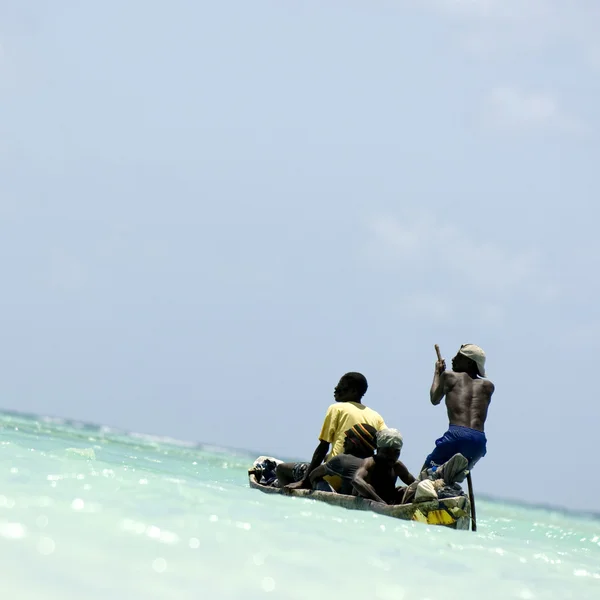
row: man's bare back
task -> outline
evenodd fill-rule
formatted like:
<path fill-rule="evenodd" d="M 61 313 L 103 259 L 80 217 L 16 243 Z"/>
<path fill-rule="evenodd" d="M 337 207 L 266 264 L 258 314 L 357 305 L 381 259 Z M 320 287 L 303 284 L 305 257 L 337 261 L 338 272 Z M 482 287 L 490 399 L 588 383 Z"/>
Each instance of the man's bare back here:
<path fill-rule="evenodd" d="M 443 382 L 443 392 L 445 396 L 448 417 L 450 425 L 455 425 L 472 428 L 483 432 L 489 406 L 494 389 L 493 383 L 488 380 L 474 379 L 467 373 L 445 371 L 442 376 Z"/>
<path fill-rule="evenodd" d="M 430 391 L 430 400 L 433 405 L 438 405 L 445 396 L 450 428 L 441 439 L 436 440 L 436 448 L 427 458 L 424 466 L 428 467 L 442 464 L 456 453 L 462 453 L 469 461 L 469 468 L 473 467 L 478 460 L 485 455 L 487 442 L 484 431 L 489 405 L 495 388 L 491 381 L 478 378 L 485 376 L 485 354 L 480 347 L 470 344 L 464 344 L 452 360 L 452 371 L 446 370 L 445 360 L 441 359 L 436 362 L 433 380 Z"/>

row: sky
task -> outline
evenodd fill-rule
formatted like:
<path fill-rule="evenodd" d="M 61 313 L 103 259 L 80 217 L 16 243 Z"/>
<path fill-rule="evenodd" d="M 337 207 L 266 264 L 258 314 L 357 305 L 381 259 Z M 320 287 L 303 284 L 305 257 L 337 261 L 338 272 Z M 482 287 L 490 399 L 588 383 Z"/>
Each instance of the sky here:
<path fill-rule="evenodd" d="M 448 362 L 462 343 L 476 343 L 486 350 L 488 375 L 496 387 L 487 422 L 488 452 L 472 473 L 475 490 L 488 495 L 595 510 L 600 490 L 594 451 L 600 412 L 594 376 L 600 351 L 598 263 L 600 79 L 600 6 L 596 0 L 336 0 L 107 1 L 96 3 L 4 0 L 0 5 L 0 138 L 1 408 L 88 421 L 133 431 L 252 450 L 276 456 L 310 459 L 338 377 L 348 371 L 361 371 L 370 383 L 364 401 L 404 434 L 403 460 L 415 473 L 448 423 L 444 407 L 428 402 L 437 342 Z"/>

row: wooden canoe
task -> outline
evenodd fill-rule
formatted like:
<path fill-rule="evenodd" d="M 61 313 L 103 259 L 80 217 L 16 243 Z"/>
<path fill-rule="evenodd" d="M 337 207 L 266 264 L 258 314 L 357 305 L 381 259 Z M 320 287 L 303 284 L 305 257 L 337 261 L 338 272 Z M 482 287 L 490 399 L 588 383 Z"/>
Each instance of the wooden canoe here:
<path fill-rule="evenodd" d="M 302 489 L 294 490 L 268 486 L 258 483 L 254 472 L 251 468 L 248 473 L 250 487 L 268 494 L 276 494 L 304 498 L 324 502 L 331 505 L 353 510 L 371 511 L 375 513 L 407 521 L 418 521 L 426 524 L 443 526 L 454 529 L 468 530 L 470 523 L 470 504 L 467 496 L 459 496 L 435 500 L 398 505 L 386 505 L 364 498 L 323 491 Z"/>

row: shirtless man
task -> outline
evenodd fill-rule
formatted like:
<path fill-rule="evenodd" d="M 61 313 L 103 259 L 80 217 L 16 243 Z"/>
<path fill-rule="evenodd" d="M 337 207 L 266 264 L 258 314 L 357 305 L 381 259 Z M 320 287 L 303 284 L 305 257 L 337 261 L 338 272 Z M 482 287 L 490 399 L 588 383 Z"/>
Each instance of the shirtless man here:
<path fill-rule="evenodd" d="M 430 391 L 430 400 L 433 405 L 438 405 L 445 395 L 449 424 L 449 428 L 445 434 L 435 442 L 435 448 L 426 459 L 422 470 L 442 465 L 455 454 L 459 453 L 466 457 L 469 462 L 467 469 L 471 470 L 478 460 L 485 456 L 487 440 L 484 431 L 484 425 L 494 389 L 493 382 L 479 377 L 485 377 L 485 353 L 481 348 L 473 344 L 463 344 L 452 361 L 452 371 L 447 371 L 444 359 L 436 361 L 433 380 Z"/>
<path fill-rule="evenodd" d="M 386 504 L 399 504 L 404 494 L 405 488 L 395 488 L 398 476 L 405 484 L 409 485 L 414 482 L 415 478 L 399 458 L 403 442 L 400 432 L 394 429 L 382 429 L 377 434 L 377 452 L 374 457 L 365 459 L 353 477 L 352 484 L 358 495 Z"/>

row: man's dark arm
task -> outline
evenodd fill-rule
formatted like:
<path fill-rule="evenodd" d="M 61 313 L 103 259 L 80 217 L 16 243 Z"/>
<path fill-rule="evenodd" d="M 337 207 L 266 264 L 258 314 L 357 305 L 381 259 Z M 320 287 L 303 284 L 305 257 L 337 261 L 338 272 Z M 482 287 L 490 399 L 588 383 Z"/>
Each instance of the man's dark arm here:
<path fill-rule="evenodd" d="M 303 479 L 300 481 L 284 486 L 291 489 L 310 488 L 310 475 L 312 471 L 322 464 L 328 452 L 330 444 L 322 440 L 321 439 L 319 444 L 316 448 L 309 466 Z"/>
<path fill-rule="evenodd" d="M 432 384 L 430 390 L 430 400 L 433 405 L 439 405 L 445 393 L 445 362 L 442 360 L 436 362 Z"/>
<path fill-rule="evenodd" d="M 355 488 L 360 495 L 366 498 L 371 499 L 384 504 L 386 503 L 376 492 L 372 485 L 371 485 L 366 481 L 369 471 L 369 466 L 373 465 L 372 459 L 367 459 L 354 475 L 352 482 L 353 487 Z"/>
<path fill-rule="evenodd" d="M 309 478 L 311 485 L 313 488 L 318 481 L 322 480 L 324 476 L 328 474 L 327 466 L 325 464 L 321 464 L 321 465 L 317 467 L 310 473 Z"/>
<path fill-rule="evenodd" d="M 405 484 L 409 485 L 417 480 L 408 470 L 406 466 L 401 461 L 397 461 L 394 466 L 394 472 Z"/>

